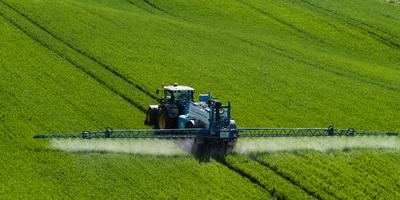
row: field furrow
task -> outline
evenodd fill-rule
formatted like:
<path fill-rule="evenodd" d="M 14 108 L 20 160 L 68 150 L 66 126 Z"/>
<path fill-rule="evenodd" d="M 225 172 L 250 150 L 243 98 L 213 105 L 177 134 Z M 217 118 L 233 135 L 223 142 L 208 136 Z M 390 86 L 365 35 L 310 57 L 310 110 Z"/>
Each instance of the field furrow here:
<path fill-rule="evenodd" d="M 333 152 L 327 155 L 322 153 L 312 152 L 302 152 L 296 155 L 285 153 L 279 153 L 270 155 L 258 156 L 257 160 L 276 169 L 294 179 L 297 179 L 298 183 L 304 187 L 311 188 L 314 192 L 329 193 L 341 199 L 365 198 L 369 199 L 393 197 L 399 195 L 397 186 L 389 183 L 398 179 L 399 176 L 386 171 L 386 167 L 394 166 L 396 162 L 387 163 L 381 166 L 381 159 L 385 160 L 390 155 L 397 155 L 397 152 L 381 152 L 377 153 L 366 150 L 356 150 L 353 152 Z M 297 174 L 302 174 L 304 178 L 299 178 Z"/>
<path fill-rule="evenodd" d="M 0 38 L 0 62 L 0 73 L 5 76 L 0 80 L 1 133 L 2 139 L 0 143 L 0 166 L 3 170 L 0 174 L 0 199 L 21 198 L 39 198 L 43 199 L 66 198 L 117 198 L 121 199 L 142 198 L 159 199 L 176 198 L 189 199 L 218 197 L 240 199 L 246 198 L 261 199 L 270 199 L 270 196 L 257 186 L 215 162 L 201 164 L 192 157 L 184 156 L 171 157 L 163 156 L 143 156 L 127 154 L 97 153 L 69 153 L 51 149 L 46 141 L 34 141 L 32 135 L 40 133 L 50 133 L 99 129 L 112 125 L 117 128 L 143 127 L 142 120 L 132 120 L 144 117 L 143 113 L 133 107 L 126 101 L 74 66 L 68 61 L 36 41 L 4 18 L 0 17 L 0 34 L 6 36 Z M 7 12 L 1 7 L 1 13 Z M 196 180 L 197 176 L 203 177 Z"/>
<path fill-rule="evenodd" d="M 263 187 L 263 188 L 271 193 L 271 195 L 279 199 L 321 199 L 318 193 L 314 193 L 307 188 L 302 187 L 292 180 L 284 175 L 276 171 L 272 168 L 251 158 L 246 156 L 235 155 L 231 155 L 226 158 L 226 164 L 231 168 L 239 172 Z"/>
<path fill-rule="evenodd" d="M 69 44 L 43 27 L 5 2 L 0 2 L 10 9 L 7 13 L 11 16 L 7 17 L 3 13 L 2 16 L 4 17 L 26 34 L 46 48 L 60 56 L 85 73 L 124 99 L 137 108 L 144 112 L 147 110 L 146 104 L 153 103 L 158 99 L 155 96 L 110 67 L 100 62 L 94 57 L 85 53 Z"/>

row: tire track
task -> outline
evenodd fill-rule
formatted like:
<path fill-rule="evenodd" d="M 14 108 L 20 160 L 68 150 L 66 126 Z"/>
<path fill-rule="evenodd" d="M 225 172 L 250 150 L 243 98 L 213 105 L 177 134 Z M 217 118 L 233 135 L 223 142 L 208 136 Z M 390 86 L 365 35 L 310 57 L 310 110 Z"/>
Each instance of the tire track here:
<path fill-rule="evenodd" d="M 252 183 L 262 188 L 265 192 L 270 194 L 270 195 L 279 199 L 276 195 L 270 192 L 269 192 L 268 188 L 264 185 L 258 180 L 242 170 L 235 167 L 230 164 L 223 159 L 216 159 L 216 161 L 226 167 L 233 172 L 234 172 L 243 177 L 247 179 Z"/>
<path fill-rule="evenodd" d="M 399 92 L 400 88 L 390 85 L 385 84 L 380 81 L 376 81 L 360 76 L 353 75 L 348 73 L 342 72 L 335 70 L 330 69 L 328 65 L 327 67 L 320 66 L 308 60 L 305 60 L 289 54 L 286 50 L 276 47 L 272 45 L 261 42 L 263 45 L 258 44 L 237 36 L 235 35 L 230 35 L 233 37 L 239 40 L 252 46 L 272 52 L 276 54 L 294 61 L 328 72 L 338 76 L 344 77 L 348 79 L 361 81 L 360 82 L 380 87 L 384 89 L 390 90 L 392 91 Z"/>
<path fill-rule="evenodd" d="M 338 20 L 353 27 L 354 27 L 362 32 L 369 34 L 372 37 L 376 40 L 386 45 L 391 48 L 400 49 L 400 44 L 389 39 L 392 38 L 396 38 L 396 40 L 400 40 L 400 37 L 375 26 L 366 23 L 358 20 L 354 18 L 340 14 L 337 12 L 317 5 L 310 2 L 306 0 L 298 0 L 301 2 L 306 5 L 308 5 L 304 7 L 308 7 L 311 10 L 321 13 L 327 16 L 329 15 L 333 15 Z M 385 37 L 371 30 L 370 29 L 372 29 L 378 32 L 380 32 L 389 36 L 390 37 Z M 368 29 L 364 27 L 368 27 L 369 29 Z"/>
<path fill-rule="evenodd" d="M 279 171 L 278 168 L 272 166 L 267 163 L 260 161 L 256 159 L 255 155 L 250 155 L 249 158 L 253 160 L 255 162 L 268 169 L 272 171 L 276 174 L 281 177 L 285 180 L 301 189 L 302 190 L 309 195 L 316 199 L 323 199 L 320 195 L 315 192 L 308 189 L 309 188 L 304 187 L 300 184 L 294 180 L 289 176 Z M 334 198 L 338 199 L 335 195 Z M 333 195 L 335 194 L 330 194 Z"/>
<path fill-rule="evenodd" d="M 132 5 L 133 5 L 150 13 L 156 15 L 158 15 L 158 13 L 153 10 L 155 10 L 160 12 L 166 15 L 168 15 L 172 17 L 176 18 L 180 20 L 187 21 L 187 20 L 169 12 L 156 5 L 148 0 L 139 0 L 144 3 L 153 9 L 149 9 L 144 6 L 139 5 L 131 0 L 125 0 Z"/>
<path fill-rule="evenodd" d="M 290 59 L 322 70 L 340 76 L 345 77 L 349 79 L 356 79 L 362 82 L 370 84 L 379 86 L 389 90 L 400 91 L 400 87 L 399 89 L 395 87 L 383 84 L 379 81 L 375 82 L 368 79 L 359 77 L 360 76 L 355 76 L 329 69 L 329 68 L 322 67 L 308 61 L 302 60 L 293 56 L 289 54 L 283 49 L 278 48 L 268 44 L 263 44 L 269 47 L 268 48 L 262 47 L 264 46 L 249 41 L 235 35 L 231 34 L 227 32 L 223 32 L 223 34 L 225 34 L 230 37 L 232 37 L 246 43 L 256 47 L 258 48 L 265 49 L 279 55 Z M 283 21 L 270 15 L 267 13 L 255 7 L 240 0 L 237 1 L 241 2 L 241 3 L 259 11 L 283 24 L 293 28 L 293 30 L 294 28 L 297 32 L 305 34 L 307 33 L 303 31 L 294 26 Z M 195 35 L 195 36 L 204 38 L 204 37 L 198 34 L 194 33 L 191 34 Z M 189 23 L 191 25 L 198 26 L 197 24 Z M 316 38 L 313 38 L 319 40 L 321 43 L 321 40 Z M 130 0 L 126 0 L 128 1 L 133 4 Z"/>
<path fill-rule="evenodd" d="M 11 24 L 30 38 L 36 42 L 40 45 L 61 58 L 65 60 L 79 70 L 86 74 L 94 80 L 108 89 L 112 92 L 120 97 L 138 109 L 143 112 L 146 112 L 146 108 L 135 102 L 128 97 L 124 94 L 120 92 L 110 85 L 98 77 L 93 73 L 88 70 L 87 70 L 82 66 L 69 57 L 52 48 L 51 46 L 43 42 L 32 34 L 28 32 L 21 26 L 10 18 L 9 18 L 3 14 L 5 13 L 0 12 L 0 16 L 2 17 Z M 4 2 L 0 1 L 4 6 Z"/>
<path fill-rule="evenodd" d="M 143 6 L 141 6 L 137 4 L 130 0 L 126 0 L 128 3 L 134 6 L 144 10 L 152 14 L 158 14 L 152 10 L 147 8 Z"/>
<path fill-rule="evenodd" d="M 157 6 L 153 3 L 148 0 L 143 0 L 144 2 L 155 9 L 160 11 L 166 13 L 166 11 Z"/>
<path fill-rule="evenodd" d="M 7 3 L 1 0 L 0 1 L 2 3 L 12 10 L 17 13 L 28 21 L 36 26 L 40 29 L 48 34 L 55 39 L 67 46 L 75 51 L 79 54 L 91 60 L 116 76 L 120 78 L 126 82 L 146 95 L 154 100 L 158 101 L 158 99 L 156 96 L 152 94 L 141 86 L 135 83 L 114 69 L 110 66 L 105 64 L 100 61 L 95 57 L 73 46 L 65 41 L 61 38 L 54 34 L 38 23 L 29 17 L 18 10 Z"/>
<path fill-rule="evenodd" d="M 115 21 L 112 20 L 102 15 L 103 13 L 100 14 L 93 9 L 85 9 L 85 8 L 81 3 L 73 1 L 64 1 L 64 3 L 69 4 L 70 4 L 70 5 L 75 7 L 86 11 L 86 12 L 91 14 L 97 17 L 102 20 L 111 24 L 115 24 Z"/>
<path fill-rule="evenodd" d="M 345 20 L 348 19 L 360 25 L 363 25 L 376 30 L 377 31 L 381 32 L 397 39 L 400 39 L 400 37 L 375 26 L 372 25 L 361 21 L 351 17 L 344 15 L 332 10 L 330 10 L 321 6 L 319 6 L 310 2 L 306 0 L 298 0 L 306 4 L 307 4 L 310 6 L 316 8 L 312 10 L 325 14 L 326 16 L 326 13 L 330 13 L 336 16 L 336 20 L 337 19 L 346 23 L 348 23 L 350 22 Z M 385 15 L 386 16 L 390 17 L 391 16 Z M 362 29 L 362 27 L 358 27 L 361 29 Z M 354 24 L 349 24 L 352 25 Z"/>
<path fill-rule="evenodd" d="M 312 34 L 301 29 L 296 26 L 276 17 L 273 15 L 245 1 L 241 0 L 236 0 L 240 3 L 245 6 L 249 7 L 249 8 L 254 10 L 261 14 L 266 16 L 279 23 L 280 24 L 285 26 L 295 31 L 296 32 L 301 34 L 307 37 L 317 41 L 323 44 L 326 44 L 326 42 L 322 39 Z"/>
<path fill-rule="evenodd" d="M 365 78 L 347 73 L 335 70 L 330 69 L 322 66 L 320 66 L 310 61 L 304 60 L 289 54 L 286 50 L 279 48 L 269 44 L 264 43 L 262 43 L 268 47 L 268 48 L 264 47 L 264 46 L 247 40 L 227 32 L 222 32 L 222 34 L 226 34 L 227 36 L 232 37 L 250 45 L 262 49 L 270 51 L 283 57 L 287 58 L 296 62 L 302 63 L 306 65 L 311 66 L 335 75 L 347 78 L 353 80 L 357 80 L 361 82 L 376 86 L 381 87 L 385 89 L 398 92 L 400 88 L 385 84 L 380 81 L 374 81 L 368 78 Z M 206 39 L 208 39 L 203 37 L 203 36 L 193 32 L 192 34 L 198 37 L 200 37 Z M 297 31 L 301 33 L 305 33 L 305 32 L 293 26 L 293 28 L 297 30 Z M 293 25 L 290 24 L 286 24 L 286 23 L 282 21 L 282 23 L 283 23 L 290 27 Z M 197 24 L 189 23 L 191 25 L 198 26 Z M 321 39 L 313 38 L 319 40 L 321 43 Z M 259 10 L 259 12 L 263 12 L 265 11 Z M 270 14 L 266 13 L 265 14 L 269 16 L 269 15 Z M 276 20 L 280 21 L 282 20 L 280 20 L 276 18 Z M 237 1 L 241 2 L 243 1 L 239 0 Z M 259 9 L 257 8 L 253 7 L 255 8 L 253 9 Z M 243 2 L 243 4 L 247 4 L 245 3 Z M 275 19 L 273 16 L 271 17 Z M 130 3 L 130 0 L 126 0 L 129 1 Z M 175 24 L 170 24 L 173 25 Z"/>

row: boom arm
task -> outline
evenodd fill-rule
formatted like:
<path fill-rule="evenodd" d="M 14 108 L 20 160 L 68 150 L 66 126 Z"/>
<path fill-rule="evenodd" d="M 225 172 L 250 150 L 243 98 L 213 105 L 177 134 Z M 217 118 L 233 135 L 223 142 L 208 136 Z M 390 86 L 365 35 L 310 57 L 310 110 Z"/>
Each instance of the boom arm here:
<path fill-rule="evenodd" d="M 400 133 L 388 132 L 384 132 L 362 131 L 357 131 L 354 129 L 339 129 L 332 127 L 326 128 L 242 128 L 237 130 L 240 132 L 240 137 L 301 137 L 324 136 L 376 136 L 380 135 L 393 136 L 398 136 Z"/>
<path fill-rule="evenodd" d="M 81 138 L 85 139 L 98 138 L 148 138 L 171 139 L 180 139 L 201 137 L 205 137 L 209 136 L 209 129 L 198 128 L 174 129 L 154 129 L 132 130 L 113 130 L 109 128 L 105 130 L 95 131 L 84 131 L 80 133 L 35 135 L 32 137 L 36 139 L 57 138 Z M 388 136 L 399 136 L 400 133 L 390 132 L 357 131 L 353 129 L 338 129 L 331 127 L 326 128 L 241 128 L 234 130 L 238 134 L 235 134 L 234 138 L 227 138 L 230 139 L 235 139 L 238 137 L 302 137 L 325 136 L 377 136 L 381 135 Z"/>
<path fill-rule="evenodd" d="M 81 138 L 85 139 L 98 138 L 150 138 L 171 139 L 178 139 L 193 138 L 200 134 L 204 134 L 208 132 L 208 129 L 201 129 L 197 128 L 189 129 L 154 129 L 132 130 L 114 130 L 109 128 L 105 130 L 93 131 L 84 131 L 80 133 L 53 134 L 34 135 L 33 138 L 37 139 L 56 138 Z"/>

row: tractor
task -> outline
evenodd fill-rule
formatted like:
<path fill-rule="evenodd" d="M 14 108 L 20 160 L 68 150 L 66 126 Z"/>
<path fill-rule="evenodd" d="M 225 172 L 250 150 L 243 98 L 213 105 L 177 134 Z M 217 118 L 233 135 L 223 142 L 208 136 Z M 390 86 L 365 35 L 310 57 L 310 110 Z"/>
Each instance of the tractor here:
<path fill-rule="evenodd" d="M 176 83 L 170 86 L 163 86 L 159 105 L 150 105 L 146 113 L 146 117 L 144 123 L 157 129 L 179 129 L 183 130 L 192 129 L 200 129 L 205 130 L 196 141 L 198 143 L 208 143 L 212 140 L 225 145 L 229 149 L 233 147 L 236 141 L 237 135 L 236 124 L 234 120 L 231 116 L 231 106 L 229 101 L 227 105 L 222 105 L 217 98 L 212 98 L 210 92 L 207 94 L 200 94 L 198 103 L 194 101 L 194 96 L 195 90 L 191 87 L 179 85 Z M 160 94 L 160 88 L 155 93 Z"/>

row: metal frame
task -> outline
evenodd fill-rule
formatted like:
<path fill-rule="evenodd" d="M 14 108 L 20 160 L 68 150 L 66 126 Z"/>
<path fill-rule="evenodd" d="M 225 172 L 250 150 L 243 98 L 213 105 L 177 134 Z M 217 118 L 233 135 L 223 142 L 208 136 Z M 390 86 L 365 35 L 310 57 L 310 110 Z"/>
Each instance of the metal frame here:
<path fill-rule="evenodd" d="M 171 139 L 178 139 L 195 138 L 197 137 L 214 139 L 217 137 L 211 134 L 210 129 L 199 128 L 183 129 L 154 129 L 132 130 L 114 130 L 108 127 L 106 130 L 94 131 L 84 131 L 80 133 L 34 135 L 33 138 L 37 139 L 56 138 L 81 138 L 85 139 L 98 138 L 148 138 Z M 230 130 L 235 132 L 233 138 L 223 138 L 226 139 L 235 139 L 239 137 L 302 137 L 325 136 L 400 136 L 400 133 L 390 132 L 374 132 L 361 130 L 360 132 L 353 129 L 338 129 L 331 127 L 326 128 L 241 128 L 234 130 Z"/>
<path fill-rule="evenodd" d="M 85 139 L 98 138 L 148 138 L 171 139 L 178 139 L 193 138 L 200 134 L 204 134 L 209 131 L 206 129 L 194 128 L 192 129 L 154 129 L 132 130 L 117 130 L 109 129 L 97 131 L 83 131 L 79 133 L 54 134 L 36 135 L 32 138 L 38 139 L 55 138 L 81 138 Z"/>

